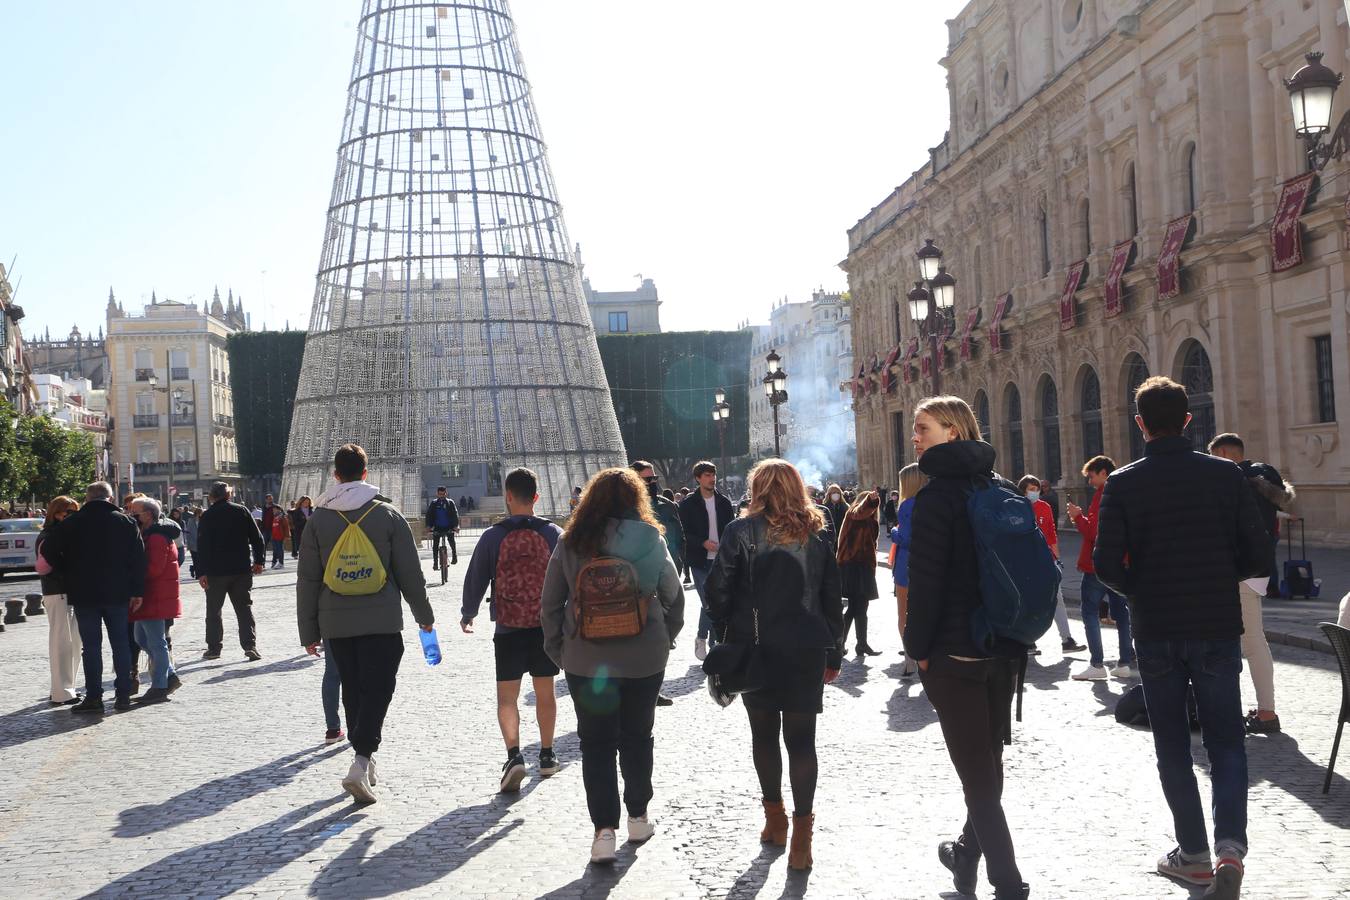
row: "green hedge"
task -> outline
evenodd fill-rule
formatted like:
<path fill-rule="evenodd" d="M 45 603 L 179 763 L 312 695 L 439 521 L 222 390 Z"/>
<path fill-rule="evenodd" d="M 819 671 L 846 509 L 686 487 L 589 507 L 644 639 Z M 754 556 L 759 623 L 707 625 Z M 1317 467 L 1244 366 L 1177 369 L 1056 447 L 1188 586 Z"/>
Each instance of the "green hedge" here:
<path fill-rule="evenodd" d="M 302 365 L 306 333 L 302 331 L 263 331 L 232 334 L 227 341 L 227 352 L 230 360 L 235 432 L 241 474 L 252 477 L 282 473 L 290 430 L 299 374 Z"/>

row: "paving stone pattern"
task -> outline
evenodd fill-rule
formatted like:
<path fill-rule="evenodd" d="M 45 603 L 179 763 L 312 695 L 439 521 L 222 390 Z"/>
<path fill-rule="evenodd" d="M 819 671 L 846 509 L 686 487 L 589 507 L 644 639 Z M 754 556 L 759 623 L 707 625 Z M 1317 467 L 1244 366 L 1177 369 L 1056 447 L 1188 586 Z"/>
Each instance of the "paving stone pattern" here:
<path fill-rule="evenodd" d="M 89 720 L 46 705 L 46 623 L 40 616 L 0 634 L 0 773 L 0 896 L 20 898 L 115 897 L 364 897 L 551 898 L 957 897 L 935 854 L 935 843 L 954 834 L 964 817 L 960 793 L 932 710 L 918 683 L 899 679 L 894 605 L 874 602 L 872 643 L 886 653 L 863 664 L 853 658 L 827 696 L 818 736 L 820 770 L 814 871 L 789 874 L 785 854 L 758 844 L 761 813 L 742 708 L 717 709 L 705 695 L 689 631 L 671 657 L 666 688 L 675 706 L 657 710 L 656 838 L 638 850 L 625 847 L 612 870 L 587 865 L 590 837 L 571 702 L 560 700 L 558 749 L 564 769 L 550 780 L 528 779 L 516 798 L 495 793 L 503 752 L 495 721 L 491 636 L 484 617 L 476 634 L 463 635 L 456 625 L 463 557 L 448 586 L 431 588 L 446 662 L 433 669 L 423 663 L 410 623 L 400 681 L 380 754 L 380 802 L 365 809 L 351 804 L 339 787 L 351 750 L 321 745 L 320 663 L 304 656 L 295 631 L 293 570 L 261 576 L 255 598 L 264 661 L 249 664 L 234 645 L 218 661 L 202 662 L 204 600 L 196 585 L 184 583 L 186 615 L 173 630 L 185 686 L 169 704 Z M 1155 857 L 1172 846 L 1171 823 L 1158 785 L 1150 735 L 1115 723 L 1110 711 L 1125 683 L 1074 684 L 1052 631 L 1031 667 L 1024 716 L 1008 754 L 1006 804 L 1034 898 L 1161 898 L 1199 896 L 1152 873 Z M 1323 654 L 1277 646 L 1278 699 L 1286 734 L 1248 741 L 1252 781 L 1248 898 L 1350 898 L 1350 779 L 1337 775 L 1328 796 L 1320 794 L 1340 690 L 1332 660 Z M 535 765 L 537 735 L 525 709 L 526 758 Z M 1350 744 L 1340 768 L 1350 774 Z"/>

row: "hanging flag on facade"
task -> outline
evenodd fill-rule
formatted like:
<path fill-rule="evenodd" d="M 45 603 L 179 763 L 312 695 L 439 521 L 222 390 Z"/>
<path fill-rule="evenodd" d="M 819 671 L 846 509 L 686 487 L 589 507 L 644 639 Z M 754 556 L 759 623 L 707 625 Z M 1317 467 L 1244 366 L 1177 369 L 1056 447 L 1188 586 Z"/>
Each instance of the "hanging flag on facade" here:
<path fill-rule="evenodd" d="M 1136 243 L 1132 238 L 1115 246 L 1112 251 L 1111 262 L 1104 282 L 1105 316 L 1110 318 L 1120 314 L 1123 310 L 1122 293 L 1123 293 L 1122 282 L 1124 273 L 1134 258 Z"/>
<path fill-rule="evenodd" d="M 1307 200 L 1315 185 L 1317 173 L 1311 172 L 1283 182 L 1276 214 L 1271 226 L 1272 260 L 1272 272 L 1286 271 L 1301 264 L 1304 260 L 1299 219 L 1303 213 Z"/>
<path fill-rule="evenodd" d="M 889 352 L 885 359 L 880 373 L 882 389 L 884 393 L 889 393 L 894 385 L 894 381 L 891 371 L 891 367 L 895 362 L 901 350 L 901 344 L 897 343 Z"/>
<path fill-rule="evenodd" d="M 1002 320 L 1009 310 L 1012 302 L 1012 293 L 1006 293 L 997 300 L 991 324 L 989 335 L 991 353 L 999 353 L 1004 347 L 1002 328 Z"/>
<path fill-rule="evenodd" d="M 1194 214 L 1188 213 L 1171 221 L 1166 225 L 1157 261 L 1158 300 L 1172 299 L 1181 293 L 1181 286 L 1179 274 L 1179 254 L 1189 233 Z"/>
<path fill-rule="evenodd" d="M 973 345 L 972 336 L 981 316 L 981 308 L 977 306 L 969 312 L 963 331 L 959 353 L 961 361 L 969 360 L 972 355 Z"/>
<path fill-rule="evenodd" d="M 1059 303 L 1061 326 L 1061 330 L 1068 330 L 1074 327 L 1076 318 L 1075 295 L 1086 269 L 1087 262 L 1085 258 L 1070 265 Z"/>

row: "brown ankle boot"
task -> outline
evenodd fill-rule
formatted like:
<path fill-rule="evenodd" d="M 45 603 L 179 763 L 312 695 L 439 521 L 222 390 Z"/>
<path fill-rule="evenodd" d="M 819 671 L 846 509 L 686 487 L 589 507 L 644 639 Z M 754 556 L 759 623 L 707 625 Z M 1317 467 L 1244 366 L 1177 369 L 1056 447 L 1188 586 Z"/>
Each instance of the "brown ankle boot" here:
<path fill-rule="evenodd" d="M 799 870 L 805 870 L 811 868 L 813 863 L 812 854 L 812 842 L 814 814 L 806 816 L 793 816 L 792 823 L 791 845 L 789 850 L 788 865 L 790 869 Z"/>
<path fill-rule="evenodd" d="M 764 800 L 765 825 L 760 836 L 762 843 L 770 844 L 781 847 L 787 845 L 789 832 L 788 819 L 783 801 L 772 801 Z"/>

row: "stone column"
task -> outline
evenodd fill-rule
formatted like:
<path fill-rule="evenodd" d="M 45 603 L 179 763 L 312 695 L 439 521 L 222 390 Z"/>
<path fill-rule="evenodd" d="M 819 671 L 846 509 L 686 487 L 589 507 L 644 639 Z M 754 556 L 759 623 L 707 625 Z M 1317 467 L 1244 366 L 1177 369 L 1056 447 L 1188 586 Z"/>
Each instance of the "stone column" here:
<path fill-rule="evenodd" d="M 1274 201 L 1270 192 L 1276 176 L 1277 130 L 1278 119 L 1270 77 L 1261 62 L 1262 57 L 1270 51 L 1270 23 L 1253 5 L 1243 26 L 1247 41 L 1246 68 L 1249 106 L 1247 121 L 1250 131 L 1252 166 L 1250 190 L 1250 222 L 1264 221 L 1274 213 Z"/>

